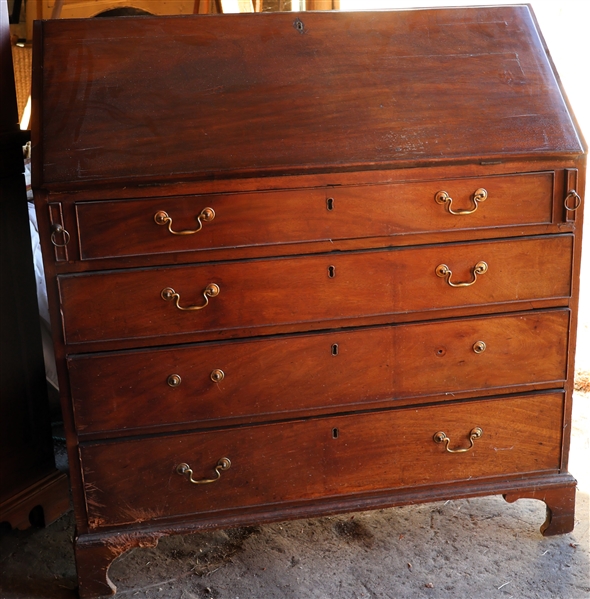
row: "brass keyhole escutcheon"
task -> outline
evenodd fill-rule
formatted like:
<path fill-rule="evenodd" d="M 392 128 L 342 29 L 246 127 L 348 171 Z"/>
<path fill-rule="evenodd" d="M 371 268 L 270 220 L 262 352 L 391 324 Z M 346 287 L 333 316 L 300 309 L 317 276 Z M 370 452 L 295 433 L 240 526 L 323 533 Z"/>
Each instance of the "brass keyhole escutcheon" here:
<path fill-rule="evenodd" d="M 167 379 L 167 383 L 170 387 L 175 388 L 179 386 L 181 384 L 182 380 L 179 374 L 171 374 Z"/>
<path fill-rule="evenodd" d="M 222 381 L 225 377 L 225 373 L 220 369 L 215 369 L 211 372 L 210 377 L 213 382 L 218 383 Z"/>
<path fill-rule="evenodd" d="M 485 342 L 481 341 L 477 341 L 473 346 L 473 349 L 474 353 L 479 354 L 483 353 L 486 349 L 487 347 Z"/>

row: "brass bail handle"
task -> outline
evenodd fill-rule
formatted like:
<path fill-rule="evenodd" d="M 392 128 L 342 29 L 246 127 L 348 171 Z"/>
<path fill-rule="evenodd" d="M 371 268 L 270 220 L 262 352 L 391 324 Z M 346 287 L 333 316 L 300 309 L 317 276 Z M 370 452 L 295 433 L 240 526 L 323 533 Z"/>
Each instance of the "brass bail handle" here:
<path fill-rule="evenodd" d="M 185 476 L 192 484 L 206 484 L 213 483 L 219 480 L 221 476 L 221 471 L 227 471 L 231 466 L 231 462 L 229 458 L 223 457 L 217 463 L 214 469 L 217 477 L 210 479 L 200 479 L 198 480 L 193 478 L 193 471 L 187 463 L 182 463 L 177 466 L 176 471 L 179 475 Z"/>
<path fill-rule="evenodd" d="M 154 216 L 154 221 L 159 225 L 163 226 L 167 225 L 170 233 L 174 235 L 191 235 L 200 232 L 203 227 L 203 222 L 211 222 L 215 217 L 215 211 L 209 207 L 205 207 L 196 218 L 199 224 L 198 228 L 194 230 L 188 230 L 174 231 L 172 228 L 172 218 L 164 211 L 158 211 Z"/>
<path fill-rule="evenodd" d="M 435 201 L 441 205 L 445 205 L 448 212 L 453 215 L 468 215 L 473 213 L 478 209 L 479 203 L 485 201 L 488 196 L 488 192 L 483 188 L 478 188 L 473 194 L 472 199 L 474 207 L 471 209 L 462 209 L 452 210 L 452 204 L 453 200 L 446 191 L 440 191 L 435 194 Z"/>
<path fill-rule="evenodd" d="M 437 432 L 433 437 L 434 443 L 445 443 L 445 448 L 447 452 L 452 453 L 464 453 L 469 451 L 473 448 L 475 440 L 481 438 L 483 434 L 483 430 L 479 427 L 475 427 L 470 431 L 469 438 L 470 444 L 468 448 L 450 449 L 449 446 L 451 439 L 442 431 Z"/>
<path fill-rule="evenodd" d="M 473 267 L 472 272 L 473 277 L 472 281 L 459 283 L 454 283 L 451 281 L 452 271 L 446 264 L 441 264 L 436 267 L 435 272 L 438 277 L 445 278 L 449 286 L 457 288 L 460 287 L 467 287 L 472 285 L 476 282 L 478 275 L 484 275 L 488 270 L 488 266 L 486 262 L 480 261 Z"/>
<path fill-rule="evenodd" d="M 176 292 L 170 287 L 164 288 L 161 292 L 161 298 L 167 301 L 173 300 L 175 303 L 175 307 L 183 311 L 194 311 L 204 309 L 209 303 L 209 299 L 217 296 L 220 292 L 220 287 L 214 283 L 210 283 L 202 293 L 206 303 L 202 305 L 195 305 L 186 307 L 180 306 L 180 294 Z"/>

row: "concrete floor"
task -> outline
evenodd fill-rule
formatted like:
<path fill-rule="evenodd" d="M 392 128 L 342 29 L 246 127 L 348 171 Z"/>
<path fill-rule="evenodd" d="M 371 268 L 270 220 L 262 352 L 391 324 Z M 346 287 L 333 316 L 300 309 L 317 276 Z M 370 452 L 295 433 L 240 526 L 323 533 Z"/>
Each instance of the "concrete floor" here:
<path fill-rule="evenodd" d="M 500 497 L 458 500 L 308 520 L 164 538 L 156 549 L 135 549 L 120 557 L 111 568 L 111 578 L 118 588 L 117 597 L 181 599 L 418 599 L 423 597 L 433 599 L 587 599 L 590 595 L 590 570 L 589 511 L 590 473 L 587 467 L 590 447 L 590 393 L 575 395 L 571 471 L 578 479 L 576 523 L 573 533 L 544 539 L 538 532 L 546 514 L 544 504 L 534 500 L 521 500 L 509 505 Z M 46 528 L 4 532 L 0 537 L 0 599 L 71 599 L 76 597 L 76 577 L 72 546 L 73 520 L 71 512 Z"/>

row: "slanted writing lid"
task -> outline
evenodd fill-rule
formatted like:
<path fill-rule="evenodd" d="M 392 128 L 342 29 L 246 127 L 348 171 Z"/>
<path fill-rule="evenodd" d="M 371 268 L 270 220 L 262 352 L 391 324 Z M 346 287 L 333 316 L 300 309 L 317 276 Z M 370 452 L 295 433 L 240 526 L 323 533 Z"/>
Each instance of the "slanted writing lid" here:
<path fill-rule="evenodd" d="M 278 13 L 182 17 L 156 17 L 47 21 L 38 26 L 42 34 L 35 60 L 35 88 L 39 101 L 35 118 L 36 186 L 60 187 L 91 182 L 157 181 L 384 168 L 512 157 L 533 158 L 545 155 L 577 155 L 584 151 L 527 6 L 366 12 Z"/>

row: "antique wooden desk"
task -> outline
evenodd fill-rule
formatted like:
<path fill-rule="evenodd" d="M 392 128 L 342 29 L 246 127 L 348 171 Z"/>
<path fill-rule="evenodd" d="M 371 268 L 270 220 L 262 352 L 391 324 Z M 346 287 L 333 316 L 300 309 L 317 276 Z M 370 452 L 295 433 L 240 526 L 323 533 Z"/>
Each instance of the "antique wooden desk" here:
<path fill-rule="evenodd" d="M 312 13 L 46 22 L 37 24 L 34 53 L 34 186 L 45 257 L 68 442 L 77 530 L 76 547 L 81 597 L 111 593 L 107 571 L 112 560 L 130 547 L 154 545 L 162 535 L 459 497 L 503 494 L 508 501 L 532 496 L 549 506 L 543 534 L 560 534 L 573 528 L 575 481 L 567 470 L 586 151 L 528 6 L 490 8 L 363 13 Z"/>

